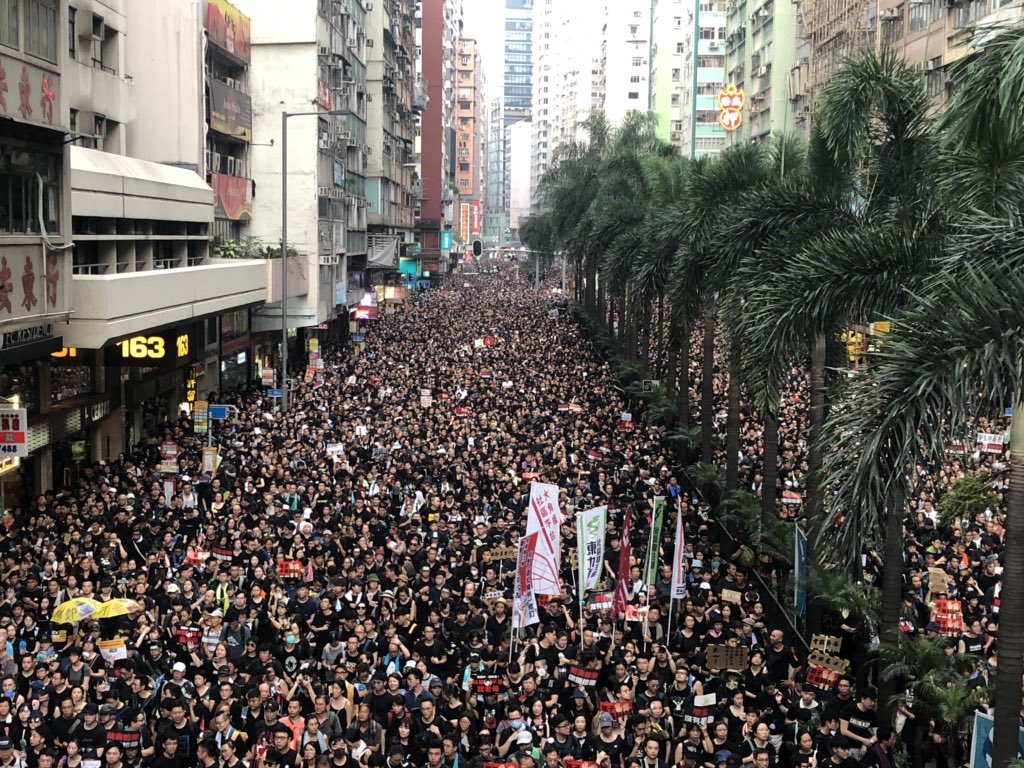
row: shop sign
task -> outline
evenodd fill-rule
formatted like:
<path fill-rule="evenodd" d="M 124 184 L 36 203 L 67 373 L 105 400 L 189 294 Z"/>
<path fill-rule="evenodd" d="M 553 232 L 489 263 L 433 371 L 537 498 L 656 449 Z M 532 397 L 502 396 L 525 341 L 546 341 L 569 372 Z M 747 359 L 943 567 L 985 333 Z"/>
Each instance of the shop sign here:
<path fill-rule="evenodd" d="M 3 333 L 0 339 L 0 349 L 8 349 L 38 342 L 52 340 L 54 337 L 53 331 L 54 329 L 53 324 L 44 324 L 7 332 Z"/>
<path fill-rule="evenodd" d="M 27 409 L 18 408 L 0 408 L 0 455 L 7 457 L 25 457 L 29 455 L 27 435 L 28 423 Z"/>
<path fill-rule="evenodd" d="M 481 232 L 481 222 L 482 216 L 481 205 L 481 201 L 475 199 L 471 204 L 471 231 L 473 236 L 479 236 Z"/>
<path fill-rule="evenodd" d="M 178 444 L 174 441 L 169 439 L 161 442 L 159 447 L 160 455 L 162 460 L 172 460 L 176 459 L 180 451 Z"/>
<path fill-rule="evenodd" d="M 252 110 L 250 97 L 219 80 L 209 78 L 208 85 L 210 96 L 210 127 L 220 133 L 247 141 L 252 141 Z"/>
<path fill-rule="evenodd" d="M 0 115 L 24 123 L 33 123 L 50 127 L 60 123 L 61 111 L 61 86 L 60 75 L 5 56 L 0 58 L 0 108 Z"/>
<path fill-rule="evenodd" d="M 251 220 L 253 211 L 252 184 L 251 179 L 216 173 L 211 173 L 211 186 L 214 193 L 215 211 L 216 217 L 235 221 Z"/>
<path fill-rule="evenodd" d="M 172 332 L 139 335 L 124 339 L 105 349 L 105 364 L 112 366 L 132 366 L 155 367 L 167 365 L 173 366 L 186 360 L 190 357 L 193 345 L 190 332 Z"/>
<path fill-rule="evenodd" d="M 186 401 L 191 405 L 196 401 L 197 395 L 197 379 L 194 377 L 190 377 L 186 379 L 185 386 Z"/>
<path fill-rule="evenodd" d="M 276 381 L 276 373 L 275 369 L 269 368 L 264 368 L 261 372 L 261 385 L 266 388 L 273 387 Z"/>
<path fill-rule="evenodd" d="M 462 241 L 464 242 L 469 239 L 470 233 L 470 203 L 462 203 L 460 207 L 460 236 Z"/>
<path fill-rule="evenodd" d="M 251 57 L 251 25 L 250 18 L 242 13 L 226 0 L 208 0 L 206 19 L 206 27 L 209 41 L 241 61 L 249 64 Z"/>
<path fill-rule="evenodd" d="M 204 435 L 208 433 L 209 429 L 209 424 L 208 401 L 196 401 L 193 411 L 194 426 L 194 430 L 197 435 L 201 434 Z"/>

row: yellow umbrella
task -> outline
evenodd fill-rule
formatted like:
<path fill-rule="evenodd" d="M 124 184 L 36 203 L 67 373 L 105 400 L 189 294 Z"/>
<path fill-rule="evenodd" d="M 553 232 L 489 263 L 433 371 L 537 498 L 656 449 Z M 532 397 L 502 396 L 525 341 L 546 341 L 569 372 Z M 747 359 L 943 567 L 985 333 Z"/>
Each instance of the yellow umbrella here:
<path fill-rule="evenodd" d="M 98 619 L 112 618 L 143 610 L 143 607 L 135 600 L 123 598 L 116 598 L 101 604 L 93 614 L 91 618 Z"/>
<path fill-rule="evenodd" d="M 56 624 L 71 624 L 90 619 L 103 604 L 90 598 L 74 598 L 57 606 L 52 614 L 51 621 Z"/>

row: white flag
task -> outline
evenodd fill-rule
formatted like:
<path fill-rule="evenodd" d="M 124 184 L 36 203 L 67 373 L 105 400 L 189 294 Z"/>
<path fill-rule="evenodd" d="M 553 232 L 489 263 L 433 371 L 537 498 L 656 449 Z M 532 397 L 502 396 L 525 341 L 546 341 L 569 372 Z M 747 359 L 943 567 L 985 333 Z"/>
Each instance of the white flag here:
<path fill-rule="evenodd" d="M 539 615 L 534 588 L 532 582 L 532 570 L 535 557 L 538 538 L 538 534 L 534 533 L 526 536 L 520 540 L 517 558 L 513 607 L 512 628 L 517 629 L 539 623 Z"/>
<path fill-rule="evenodd" d="M 683 516 L 681 510 L 677 515 L 677 523 L 673 559 L 671 593 L 672 599 L 683 599 L 687 598 L 685 567 L 686 563 Z"/>
<path fill-rule="evenodd" d="M 606 524 L 607 506 L 602 506 L 580 512 L 577 521 L 577 555 L 579 570 L 579 584 L 578 589 L 580 601 L 583 602 L 586 591 L 596 588 L 602 573 L 607 523 Z"/>
<path fill-rule="evenodd" d="M 560 540 L 562 517 L 559 507 L 559 488 L 555 485 L 532 482 L 530 493 L 530 502 L 526 532 L 527 536 L 537 533 L 536 549 L 532 561 L 533 589 L 536 595 L 559 595 L 561 591 L 560 578 L 561 544 Z"/>

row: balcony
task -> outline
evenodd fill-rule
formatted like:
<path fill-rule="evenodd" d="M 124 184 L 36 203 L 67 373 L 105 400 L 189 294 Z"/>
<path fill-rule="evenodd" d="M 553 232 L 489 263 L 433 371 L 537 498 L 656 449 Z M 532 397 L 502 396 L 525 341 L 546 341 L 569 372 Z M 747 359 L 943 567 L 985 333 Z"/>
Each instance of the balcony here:
<path fill-rule="evenodd" d="M 209 314 L 219 314 L 265 301 L 267 294 L 267 266 L 262 260 L 217 260 L 209 265 L 107 275 L 73 275 L 74 317 L 63 335 L 67 346 L 99 349 L 110 340 L 164 325 L 182 325 Z"/>
<path fill-rule="evenodd" d="M 288 295 L 289 299 L 307 295 L 309 288 L 309 263 L 306 258 L 289 258 L 288 269 Z M 281 302 L 281 264 L 279 259 L 269 259 L 264 262 L 266 271 L 266 303 L 272 303 Z"/>

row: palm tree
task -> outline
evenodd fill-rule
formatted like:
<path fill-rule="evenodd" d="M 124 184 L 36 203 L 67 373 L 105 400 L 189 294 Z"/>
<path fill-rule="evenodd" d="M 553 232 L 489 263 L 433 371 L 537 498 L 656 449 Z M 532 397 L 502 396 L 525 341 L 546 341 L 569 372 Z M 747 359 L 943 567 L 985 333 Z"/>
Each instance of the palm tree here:
<path fill-rule="evenodd" d="M 764 149 L 760 144 L 741 144 L 729 148 L 713 160 L 698 160 L 692 164 L 686 184 L 683 233 L 684 237 L 673 268 L 670 296 L 678 326 L 685 331 L 693 326 L 699 314 L 703 315 L 703 337 L 701 398 L 702 462 L 710 462 L 713 458 L 714 357 L 719 300 L 731 273 L 729 264 L 723 263 L 713 246 L 716 236 L 736 199 L 746 190 L 756 187 L 764 181 L 768 167 Z M 684 334 L 680 340 L 684 346 L 688 344 L 689 336 Z M 687 396 L 685 388 L 681 394 Z"/>

